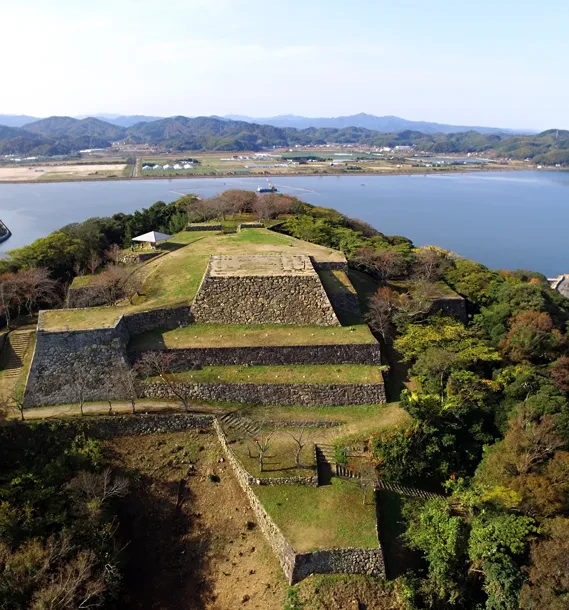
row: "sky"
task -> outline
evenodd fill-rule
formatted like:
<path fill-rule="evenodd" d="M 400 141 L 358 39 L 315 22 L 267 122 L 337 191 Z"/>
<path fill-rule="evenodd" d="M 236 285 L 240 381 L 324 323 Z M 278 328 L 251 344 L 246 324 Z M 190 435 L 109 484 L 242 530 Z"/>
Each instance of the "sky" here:
<path fill-rule="evenodd" d="M 565 0 L 479 0 L 475 2 L 460 0 L 203 0 L 97 0 L 88 3 L 75 0 L 0 0 L 3 58 L 0 74 L 0 114 L 28 114 L 33 116 L 76 115 L 101 113 L 191 116 L 236 114 L 263 117 L 287 114 L 310 116 L 339 116 L 362 112 L 463 125 L 480 125 L 526 129 L 569 128 L 567 62 L 569 54 L 569 3 Z"/>

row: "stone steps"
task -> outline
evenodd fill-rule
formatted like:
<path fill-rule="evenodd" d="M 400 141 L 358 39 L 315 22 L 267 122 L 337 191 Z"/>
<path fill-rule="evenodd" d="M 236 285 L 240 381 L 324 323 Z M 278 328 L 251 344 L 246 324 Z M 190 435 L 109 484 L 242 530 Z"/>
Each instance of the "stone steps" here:
<path fill-rule="evenodd" d="M 6 371 L 5 378 L 14 378 L 18 376 L 23 365 L 24 357 L 30 344 L 32 331 L 14 331 L 9 334 L 8 338 L 3 350 L 8 356 L 6 363 L 2 369 Z"/>
<path fill-rule="evenodd" d="M 230 412 L 218 418 L 222 426 L 222 427 L 235 430 L 242 433 L 247 436 L 252 436 L 260 434 L 261 428 L 258 424 L 249 418 L 243 417 L 237 414 Z"/>

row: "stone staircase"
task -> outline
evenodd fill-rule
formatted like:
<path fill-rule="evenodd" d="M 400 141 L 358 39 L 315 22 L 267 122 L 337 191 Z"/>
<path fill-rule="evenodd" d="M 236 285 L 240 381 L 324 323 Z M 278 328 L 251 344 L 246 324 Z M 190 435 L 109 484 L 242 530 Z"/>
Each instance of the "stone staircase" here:
<path fill-rule="evenodd" d="M 412 487 L 404 486 L 395 483 L 391 483 L 382 479 L 375 479 L 374 484 L 375 490 L 388 491 L 411 497 L 417 497 L 425 500 L 445 497 L 444 495 Z M 362 475 L 341 464 L 335 464 L 335 473 L 337 477 L 352 479 L 360 479 Z"/>
<path fill-rule="evenodd" d="M 21 369 L 23 365 L 24 357 L 29 347 L 32 335 L 32 331 L 12 331 L 8 336 L 6 343 L 3 349 L 4 354 L 8 353 L 6 363 L 3 368 L 6 372 L 5 377 L 9 379 L 18 377 Z"/>
<path fill-rule="evenodd" d="M 246 437 L 257 435 L 261 433 L 261 428 L 259 424 L 249 418 L 241 416 L 233 412 L 229 412 L 217 418 L 224 429 L 229 429 L 234 430 Z"/>
<path fill-rule="evenodd" d="M 317 468 L 319 485 L 328 485 L 331 483 L 331 479 L 334 474 L 335 456 L 335 450 L 333 445 L 327 444 L 315 444 L 315 449 L 317 464 Z"/>

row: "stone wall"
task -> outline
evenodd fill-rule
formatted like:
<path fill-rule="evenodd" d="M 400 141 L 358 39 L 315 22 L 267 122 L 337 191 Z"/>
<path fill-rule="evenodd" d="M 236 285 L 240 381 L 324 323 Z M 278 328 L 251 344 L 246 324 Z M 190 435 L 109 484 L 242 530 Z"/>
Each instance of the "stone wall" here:
<path fill-rule="evenodd" d="M 279 561 L 286 577 L 289 583 L 293 583 L 293 578 L 296 556 L 294 549 L 273 520 L 268 514 L 259 500 L 251 488 L 249 482 L 249 475 L 235 456 L 228 443 L 225 434 L 216 419 L 214 419 L 213 425 L 229 463 L 233 469 L 234 473 L 239 484 L 248 499 L 259 526 L 273 550 Z"/>
<path fill-rule="evenodd" d="M 462 297 L 456 296 L 458 297 L 441 298 L 434 301 L 428 315 L 431 316 L 441 311 L 445 314 L 451 316 L 465 324 L 468 320 L 465 301 Z"/>
<path fill-rule="evenodd" d="M 333 307 L 336 313 L 343 312 L 359 316 L 361 316 L 361 312 L 357 293 L 352 293 L 347 291 L 345 292 L 330 292 L 328 296 Z"/>
<path fill-rule="evenodd" d="M 35 351 L 29 375 L 26 393 L 26 407 L 77 402 L 79 395 L 79 390 L 83 392 L 84 401 L 106 398 L 105 385 L 106 380 L 116 367 L 126 361 L 126 347 L 129 337 L 128 330 L 121 319 L 115 327 L 90 330 L 50 332 L 38 329 Z"/>
<path fill-rule="evenodd" d="M 193 231 L 222 231 L 224 227 L 220 224 L 190 224 L 186 227 L 186 231 L 192 232 Z"/>
<path fill-rule="evenodd" d="M 161 350 L 171 355 L 171 366 L 173 371 L 185 371 L 199 366 L 250 365 L 276 365 L 357 364 L 381 365 L 381 355 L 379 343 L 374 344 L 362 344 L 289 346 L 243 347 L 198 348 L 169 349 Z M 133 354 L 133 359 L 137 360 L 138 354 Z"/>
<path fill-rule="evenodd" d="M 363 574 L 380 577 L 385 577 L 385 570 L 382 550 L 378 540 L 378 547 L 373 549 L 348 548 L 344 549 L 331 549 L 307 553 L 297 554 L 280 529 L 267 512 L 251 488 L 250 483 L 250 477 L 234 454 L 219 423 L 214 419 L 213 425 L 228 460 L 233 469 L 238 482 L 248 499 L 260 527 L 278 559 L 289 584 L 294 584 L 312 574 L 346 573 L 351 574 Z"/>
<path fill-rule="evenodd" d="M 310 257 L 316 271 L 321 270 L 344 271 L 347 275 L 348 271 L 348 263 L 346 259 L 339 261 L 317 261 L 312 257 Z"/>
<path fill-rule="evenodd" d="M 62 404 L 78 401 L 79 393 L 81 388 L 85 401 L 106 399 L 108 395 L 113 398 L 123 398 L 118 389 L 108 388 L 106 384 L 110 375 L 123 363 L 127 362 L 126 350 L 130 337 L 158 328 L 172 329 L 189 324 L 191 319 L 189 306 L 183 306 L 129 314 L 121 317 L 114 327 L 82 330 L 46 331 L 43 327 L 43 312 L 40 312 L 36 345 L 29 376 L 26 394 L 26 407 Z M 83 387 L 78 388 L 78 378 Z"/>
<path fill-rule="evenodd" d="M 237 226 L 237 232 L 239 232 L 244 229 L 255 229 L 264 228 L 264 224 L 260 222 L 251 222 L 247 223 L 242 223 Z"/>
<path fill-rule="evenodd" d="M 229 324 L 261 324 L 265 323 L 284 324 L 338 326 L 339 322 L 332 306 L 319 278 L 316 274 L 312 276 L 237 276 L 213 277 L 206 271 L 202 284 L 194 300 L 192 311 L 197 322 Z"/>
<path fill-rule="evenodd" d="M 160 251 L 141 252 L 131 251 L 126 251 L 119 256 L 119 262 L 123 264 L 135 264 L 142 263 L 157 257 L 164 254 L 164 252 Z"/>
<path fill-rule="evenodd" d="M 353 574 L 364 574 L 372 576 L 385 578 L 385 570 L 382 550 L 379 546 L 373 549 L 353 548 L 333 549 L 301 554 L 296 554 L 294 567 L 291 582 L 298 582 L 312 574 L 332 574 L 336 573 Z"/>
<path fill-rule="evenodd" d="M 124 315 L 123 319 L 130 336 L 135 336 L 152 330 L 158 328 L 172 330 L 181 327 L 188 326 L 192 321 L 191 311 L 189 306 L 180 306 L 173 308 L 168 308 L 152 310 Z"/>
<path fill-rule="evenodd" d="M 385 388 L 383 384 L 264 384 L 242 383 L 208 383 L 194 384 L 184 383 L 184 388 L 192 399 L 210 401 L 224 401 L 264 405 L 287 406 L 322 406 L 363 405 L 382 404 L 386 402 Z M 146 398 L 167 399 L 176 399 L 175 395 L 166 384 L 160 382 L 143 384 L 143 392 Z"/>

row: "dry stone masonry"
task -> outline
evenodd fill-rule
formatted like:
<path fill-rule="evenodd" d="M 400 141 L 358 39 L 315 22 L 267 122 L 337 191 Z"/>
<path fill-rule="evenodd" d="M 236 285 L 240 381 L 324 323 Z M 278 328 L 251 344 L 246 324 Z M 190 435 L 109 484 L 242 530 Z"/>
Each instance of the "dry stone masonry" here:
<path fill-rule="evenodd" d="M 192 307 L 195 320 L 199 322 L 230 324 L 261 324 L 265 323 L 284 324 L 338 326 L 339 322 L 329 299 L 309 257 L 304 255 L 269 254 L 259 255 L 212 256 Z"/>

